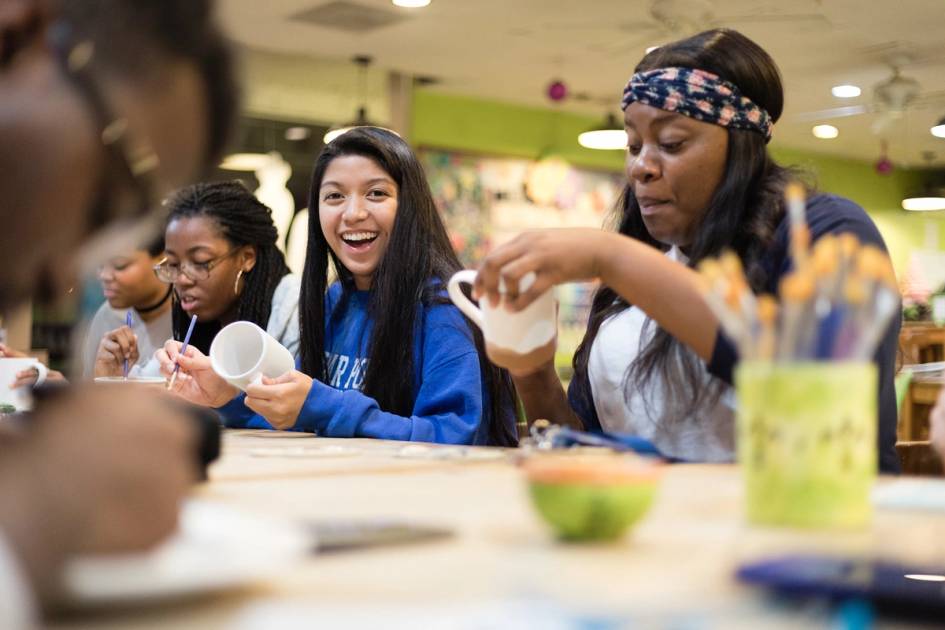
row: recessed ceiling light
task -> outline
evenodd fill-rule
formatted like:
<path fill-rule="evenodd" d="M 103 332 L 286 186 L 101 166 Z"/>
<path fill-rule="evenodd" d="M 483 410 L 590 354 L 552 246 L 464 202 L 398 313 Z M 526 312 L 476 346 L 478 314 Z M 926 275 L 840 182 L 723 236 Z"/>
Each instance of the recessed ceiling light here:
<path fill-rule="evenodd" d="M 429 5 L 431 0 L 392 0 L 392 3 L 396 6 L 407 8 L 420 8 L 425 7 Z"/>
<path fill-rule="evenodd" d="M 657 45 L 655 46 L 651 46 L 646 48 L 645 52 L 648 54 L 652 52 L 660 47 L 661 46 Z"/>
<path fill-rule="evenodd" d="M 840 98 L 853 98 L 861 95 L 861 90 L 858 86 L 847 84 L 833 86 L 831 89 L 833 96 Z"/>
<path fill-rule="evenodd" d="M 838 129 L 831 125 L 816 125 L 812 128 L 812 132 L 815 137 L 822 139 L 832 139 L 838 137 L 839 133 Z"/>

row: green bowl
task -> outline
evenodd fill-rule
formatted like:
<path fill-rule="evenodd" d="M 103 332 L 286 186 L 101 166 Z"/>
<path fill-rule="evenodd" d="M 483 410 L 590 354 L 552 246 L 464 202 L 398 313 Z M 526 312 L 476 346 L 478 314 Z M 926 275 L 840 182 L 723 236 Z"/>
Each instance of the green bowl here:
<path fill-rule="evenodd" d="M 586 462 L 545 462 L 536 467 L 526 466 L 531 499 L 537 511 L 561 539 L 569 541 L 606 541 L 616 539 L 646 514 L 653 501 L 658 483 L 657 466 L 617 463 L 596 457 Z"/>

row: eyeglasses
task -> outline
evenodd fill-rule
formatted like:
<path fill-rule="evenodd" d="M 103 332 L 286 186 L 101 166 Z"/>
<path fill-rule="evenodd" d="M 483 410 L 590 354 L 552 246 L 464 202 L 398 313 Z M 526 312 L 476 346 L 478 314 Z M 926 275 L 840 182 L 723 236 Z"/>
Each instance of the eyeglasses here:
<path fill-rule="evenodd" d="M 192 262 L 174 263 L 170 262 L 165 258 L 159 263 L 153 266 L 154 273 L 159 280 L 166 283 L 173 283 L 177 281 L 182 273 L 193 281 L 201 281 L 207 279 L 212 269 L 219 265 L 222 261 L 236 253 L 240 247 L 236 247 L 224 254 L 205 262 L 197 263 Z"/>
<path fill-rule="evenodd" d="M 49 43 L 54 52 L 62 74 L 74 87 L 93 117 L 101 143 L 106 152 L 108 170 L 102 179 L 99 201 L 90 219 L 90 224 L 93 228 L 99 228 L 117 219 L 128 218 L 141 218 L 160 206 L 155 194 L 154 172 L 159 164 L 159 159 L 148 139 L 143 137 L 132 139 L 126 119 L 115 114 L 109 106 L 102 89 L 91 70 L 91 62 L 94 56 L 94 44 L 88 40 L 74 42 L 70 25 L 61 21 L 51 27 L 49 33 Z M 121 208 L 115 198 L 115 174 L 131 185 L 135 199 L 134 205 Z"/>

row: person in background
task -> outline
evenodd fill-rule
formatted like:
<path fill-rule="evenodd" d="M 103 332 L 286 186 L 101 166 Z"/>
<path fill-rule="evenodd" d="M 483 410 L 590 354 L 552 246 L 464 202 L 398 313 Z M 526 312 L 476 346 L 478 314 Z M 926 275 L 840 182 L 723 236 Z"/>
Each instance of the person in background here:
<path fill-rule="evenodd" d="M 444 284 L 461 266 L 453 250 L 418 159 L 408 145 L 395 133 L 375 127 L 358 127 L 330 142 L 316 160 L 311 184 L 309 239 L 301 301 L 301 368 L 247 389 L 245 398 L 213 372 L 206 357 L 191 346 L 182 357 L 179 343 L 169 342 L 159 354 L 166 375 L 179 359 L 181 368 L 175 391 L 192 402 L 219 407 L 228 425 L 313 431 L 327 437 L 366 437 L 462 444 L 517 445 L 513 392 L 507 373 L 492 366 L 485 357 L 482 336 L 447 298 Z M 340 279 L 329 286 L 329 262 Z"/>
<path fill-rule="evenodd" d="M 753 291 L 776 294 L 780 278 L 794 267 L 788 248 L 789 223 L 785 215 L 784 190 L 793 174 L 772 159 L 766 145 L 783 108 L 783 90 L 778 68 L 766 51 L 742 34 L 728 29 L 715 29 L 661 46 L 643 57 L 625 89 L 622 105 L 628 138 L 626 169 L 628 184 L 621 203 L 617 233 L 590 229 L 541 230 L 523 234 L 493 251 L 481 264 L 474 293 L 498 304 L 500 277 L 507 287 L 506 305 L 518 311 L 555 284 L 597 278 L 603 284 L 594 297 L 587 333 L 574 358 L 574 376 L 566 396 L 552 364 L 511 372 L 529 419 L 544 418 L 589 429 L 636 435 L 651 440 L 664 454 L 690 461 L 732 461 L 735 456 L 732 377 L 738 354 L 702 297 L 695 265 L 730 248 L 739 256 Z M 828 194 L 812 194 L 807 199 L 806 216 L 813 242 L 829 233 L 852 233 L 861 241 L 886 249 L 878 230 L 864 210 L 852 201 Z M 899 321 L 889 326 L 874 359 L 879 369 L 879 467 L 886 472 L 899 470 L 895 448 L 897 416 L 894 388 L 894 362 Z M 538 277 L 528 290 L 518 293 L 518 280 L 531 271 Z"/>
<path fill-rule="evenodd" d="M 116 256 L 100 266 L 98 273 L 106 300 L 97 310 L 82 338 L 81 360 L 78 366 L 85 378 L 124 375 L 124 362 L 128 360 L 130 376 L 159 375 L 159 368 L 153 360 L 153 354 L 171 335 L 171 286 L 157 279 L 153 267 L 163 260 L 164 240 L 161 234 L 147 248 Z M 37 371 L 33 368 L 21 371 L 12 387 L 31 386 L 36 381 Z M 24 357 L 28 355 L 0 344 L 0 357 Z M 64 374 L 51 369 L 46 379 L 64 381 Z M 126 325 L 126 318 L 130 315 L 132 326 Z"/>
<path fill-rule="evenodd" d="M 263 328 L 297 357 L 299 349 L 298 309 L 300 278 L 291 273 L 277 244 L 277 233 L 270 210 L 238 181 L 214 183 L 198 183 L 177 192 L 165 202 L 170 213 L 165 234 L 166 249 L 164 261 L 154 269 L 161 282 L 173 283 L 175 292 L 172 316 L 173 339 L 183 340 L 192 316 L 197 315 L 197 323 L 189 344 L 207 354 L 213 339 L 222 327 L 237 320 L 251 321 Z"/>
<path fill-rule="evenodd" d="M 229 49 L 213 23 L 210 2 L 201 0 L 6 0 L 0 6 L 0 192 L 0 310 L 11 309 L 32 296 L 46 300 L 66 294 L 73 281 L 81 243 L 95 242 L 95 249 L 84 249 L 85 257 L 99 262 L 146 241 L 136 239 L 161 220 L 154 212 L 164 194 L 199 177 L 219 159 L 236 111 Z M 6 628 L 33 625 L 40 611 L 57 600 L 63 563 L 77 554 L 150 548 L 176 527 L 180 502 L 196 475 L 196 437 L 192 420 L 159 399 L 142 401 L 142 393 L 75 385 L 37 407 L 20 432 L 0 445 L 0 619 Z"/>
<path fill-rule="evenodd" d="M 129 365 L 129 376 L 157 376 L 160 368 L 153 360 L 154 353 L 171 335 L 171 286 L 156 277 L 154 266 L 163 261 L 164 241 L 162 234 L 144 249 L 114 257 L 100 267 L 99 276 L 106 300 L 93 317 L 86 332 L 83 365 L 86 376 L 124 376 L 124 361 Z M 131 327 L 125 323 L 130 313 Z"/>

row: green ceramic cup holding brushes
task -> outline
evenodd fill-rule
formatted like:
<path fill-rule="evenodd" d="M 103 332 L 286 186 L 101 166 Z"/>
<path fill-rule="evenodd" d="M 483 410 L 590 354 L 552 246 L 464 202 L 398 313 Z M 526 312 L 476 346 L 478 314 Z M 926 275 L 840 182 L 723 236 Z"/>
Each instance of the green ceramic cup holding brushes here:
<path fill-rule="evenodd" d="M 746 361 L 740 364 L 736 370 L 738 457 L 744 478 L 746 514 L 750 523 L 764 525 L 809 528 L 859 528 L 867 525 L 871 517 L 870 493 L 877 474 L 877 369 L 871 362 L 811 362 L 779 363 Z"/>

